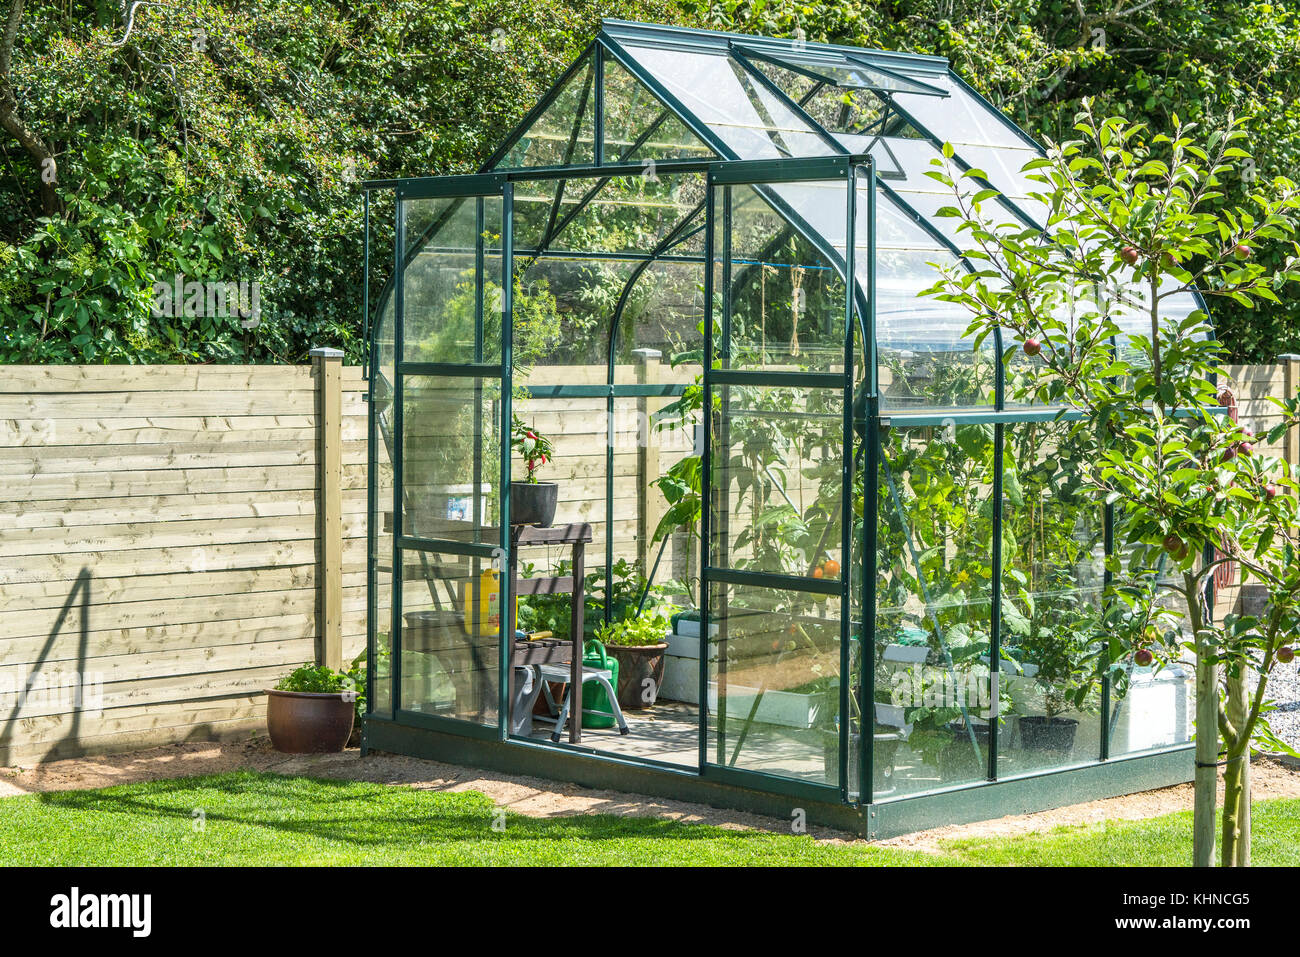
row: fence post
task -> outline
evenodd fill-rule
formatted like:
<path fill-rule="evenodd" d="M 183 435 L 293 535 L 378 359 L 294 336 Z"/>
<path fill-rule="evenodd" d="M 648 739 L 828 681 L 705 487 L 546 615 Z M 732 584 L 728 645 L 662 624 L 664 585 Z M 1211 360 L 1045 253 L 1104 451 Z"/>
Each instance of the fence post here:
<path fill-rule="evenodd" d="M 649 577 L 653 560 L 651 540 L 659 521 L 659 492 L 648 483 L 660 477 L 659 449 L 651 425 L 651 417 L 662 407 L 662 398 L 641 395 L 638 399 L 637 501 L 637 543 L 638 557 L 642 573 Z M 662 352 L 655 349 L 645 348 L 633 351 L 638 384 L 658 384 L 660 380 Z"/>
<path fill-rule="evenodd" d="M 319 347 L 311 350 L 316 399 L 316 460 L 317 464 L 316 505 L 317 556 L 316 571 L 316 663 L 336 670 L 342 668 L 342 564 L 343 536 L 341 507 L 342 443 L 341 429 L 342 407 L 342 350 Z"/>
<path fill-rule="evenodd" d="M 1300 392 L 1300 354 L 1284 354 L 1277 357 L 1284 369 L 1284 398 L 1293 400 Z M 1300 464 L 1300 429 L 1293 428 L 1287 431 L 1284 441 L 1284 455 L 1289 467 L 1294 471 Z"/>

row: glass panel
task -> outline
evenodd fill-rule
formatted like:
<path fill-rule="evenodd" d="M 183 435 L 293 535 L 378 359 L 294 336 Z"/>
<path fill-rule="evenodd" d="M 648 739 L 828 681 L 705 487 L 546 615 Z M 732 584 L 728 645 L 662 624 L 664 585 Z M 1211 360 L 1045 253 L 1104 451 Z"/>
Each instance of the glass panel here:
<path fill-rule="evenodd" d="M 716 628 L 717 657 L 709 663 L 708 758 L 717 765 L 758 771 L 834 786 L 839 785 L 838 730 L 840 620 L 838 598 L 796 591 L 715 583 L 710 586 L 710 618 Z"/>
<path fill-rule="evenodd" d="M 842 575 L 841 520 L 842 512 L 843 394 L 835 390 L 724 385 L 714 387 L 721 404 L 720 426 L 713 434 L 712 563 L 720 567 L 837 581 Z"/>
<path fill-rule="evenodd" d="M 1097 656 L 1103 634 L 1104 546 L 1104 511 L 1100 502 L 1078 494 L 1085 447 L 1073 426 L 1063 423 L 1024 423 L 1006 427 L 1003 478 L 1003 581 L 1000 678 L 1003 717 L 999 737 L 999 776 L 1098 759 L 1100 743 L 1100 672 Z"/>
<path fill-rule="evenodd" d="M 588 62 L 571 77 L 544 111 L 535 120 L 495 167 L 499 169 L 572 165 L 595 165 L 595 122 L 594 69 L 589 57 Z"/>
<path fill-rule="evenodd" d="M 936 95 L 922 83 L 876 69 L 864 62 L 846 55 L 827 51 L 810 52 L 784 51 L 778 54 L 766 53 L 766 58 L 789 67 L 793 70 L 803 70 L 839 87 L 856 88 L 896 92 L 901 91 L 917 93 L 921 95 Z M 746 48 L 740 48 L 753 59 L 755 55 Z"/>
<path fill-rule="evenodd" d="M 402 469 L 404 508 L 403 534 L 411 537 L 493 545 L 500 545 L 500 461 L 501 383 L 497 378 L 407 376 L 404 386 Z"/>
<path fill-rule="evenodd" d="M 611 57 L 604 60 L 605 163 L 622 163 L 653 159 L 680 159 L 696 157 L 713 157 L 715 152 L 706 145 L 655 97 L 643 84 Z"/>
<path fill-rule="evenodd" d="M 516 380 L 550 384 L 605 384 L 608 380 L 609 330 L 613 306 L 638 263 L 627 259 L 567 258 L 560 255 L 527 260 L 516 259 L 516 280 L 514 308 L 514 352 Z M 581 378 L 565 377 L 556 367 L 581 367 Z"/>
<path fill-rule="evenodd" d="M 503 201 L 501 197 L 406 200 L 404 204 L 406 223 L 404 247 L 408 258 L 404 273 L 404 360 L 458 364 L 500 361 L 501 284 Z"/>
<path fill-rule="evenodd" d="M 732 58 L 719 52 L 687 51 L 626 43 L 622 46 L 651 76 L 740 158 L 829 155 L 833 149 L 795 113 Z"/>
<path fill-rule="evenodd" d="M 535 181 L 518 183 L 515 190 L 516 258 L 524 261 L 542 249 L 548 252 L 616 252 L 646 256 L 688 219 L 699 222 L 705 194 L 704 174 L 663 174 L 648 162 L 641 175 L 617 177 L 606 180 Z"/>
<path fill-rule="evenodd" d="M 621 318 L 616 347 L 615 382 L 620 383 L 671 384 L 685 386 L 695 383 L 702 370 L 700 359 L 703 345 L 703 262 L 659 261 L 644 269 L 628 293 Z M 674 247 L 673 254 L 688 255 L 703 241 L 702 231 L 690 243 Z"/>
<path fill-rule="evenodd" d="M 961 271 L 960 262 L 912 219 L 883 191 L 877 193 L 875 284 L 876 296 L 875 321 L 882 408 L 896 411 L 969 408 L 993 405 L 996 384 L 996 348 L 991 336 L 977 351 L 964 335 L 972 317 L 962 306 L 920 294 L 940 280 L 939 267 Z M 870 226 L 866 187 L 859 190 L 857 230 L 859 285 L 865 289 L 868 257 L 865 241 Z"/>
<path fill-rule="evenodd" d="M 926 82 L 947 91 L 951 95 L 945 98 L 902 92 L 895 93 L 896 102 L 941 142 L 952 142 L 960 154 L 962 145 L 996 146 L 1023 149 L 1031 145 L 993 106 L 984 102 L 949 73 L 927 78 Z"/>
<path fill-rule="evenodd" d="M 837 236 L 842 251 L 846 213 L 844 183 L 785 183 L 778 186 L 739 186 L 719 188 L 715 202 L 717 236 L 714 255 L 726 259 L 719 291 L 729 294 L 729 355 L 724 358 L 725 366 L 732 369 L 780 371 L 842 371 L 844 354 L 845 288 L 840 272 L 807 237 L 817 236 L 832 244 Z M 730 194 L 730 223 L 729 246 L 724 221 Z M 790 221 L 793 217 L 808 224 L 799 229 Z M 838 230 L 830 221 L 838 209 Z"/>
<path fill-rule="evenodd" d="M 985 780 L 988 770 L 991 691 L 988 660 L 991 643 L 993 426 L 957 426 L 937 429 L 893 429 L 884 438 L 877 504 L 877 584 L 873 761 L 875 786 L 898 795 Z"/>
<path fill-rule="evenodd" d="M 537 470 L 537 481 L 555 482 L 559 489 L 553 525 L 562 525 L 590 521 L 594 542 L 586 547 L 586 565 L 589 575 L 600 575 L 588 580 L 588 596 L 603 586 L 604 544 L 606 537 L 606 507 L 604 501 L 605 452 L 608 445 L 608 416 L 605 399 L 597 397 L 581 398 L 546 398 L 545 385 L 586 385 L 604 381 L 607 368 L 602 365 L 571 365 L 535 369 L 530 377 L 516 383 L 513 411 L 525 425 L 550 438 L 556 454 Z M 529 551 L 519 560 L 535 564 L 531 575 L 567 575 L 568 571 L 555 571 L 571 557 L 572 549 L 568 546 Z M 525 464 L 516 450 L 511 463 L 511 476 L 524 477 Z M 615 457 L 615 476 L 621 464 L 624 477 L 633 473 Z M 556 596 L 554 601 L 563 601 L 565 616 L 569 608 L 569 596 Z M 568 619 L 564 618 L 563 631 L 568 636 Z"/>
<path fill-rule="evenodd" d="M 1190 655 L 1161 665 L 1159 657 L 1149 666 L 1138 666 L 1131 653 L 1116 663 L 1111 672 L 1111 709 L 1107 720 L 1108 752 L 1111 757 L 1187 744 L 1193 740 L 1195 713 L 1195 664 Z M 1191 642 L 1186 602 L 1174 588 L 1161 587 L 1159 605 L 1173 614 L 1175 619 L 1160 619 L 1152 626 L 1159 632 L 1179 631 L 1181 636 L 1162 634 L 1151 643 L 1156 647 Z M 1181 580 L 1162 551 L 1159 556 L 1157 575 L 1163 584 L 1182 586 Z M 1126 572 L 1130 570 L 1132 548 L 1120 546 L 1122 565 Z M 1116 505 L 1117 543 L 1120 538 L 1121 516 Z"/>
<path fill-rule="evenodd" d="M 401 709 L 496 726 L 499 708 L 499 646 L 502 623 L 499 574 L 490 560 L 447 554 L 406 551 L 402 552 Z"/>
<path fill-rule="evenodd" d="M 383 312 L 377 329 L 371 398 L 368 408 L 375 437 L 375 458 L 370 473 L 374 488 L 374 509 L 368 518 L 375 535 L 370 563 L 374 575 L 370 583 L 373 607 L 375 634 L 374 651 L 367 665 L 372 672 L 372 693 L 368 703 L 369 712 L 392 717 L 392 644 L 391 639 L 393 575 L 392 513 L 394 500 L 391 449 L 394 417 L 393 386 L 395 381 L 392 298 Z"/>

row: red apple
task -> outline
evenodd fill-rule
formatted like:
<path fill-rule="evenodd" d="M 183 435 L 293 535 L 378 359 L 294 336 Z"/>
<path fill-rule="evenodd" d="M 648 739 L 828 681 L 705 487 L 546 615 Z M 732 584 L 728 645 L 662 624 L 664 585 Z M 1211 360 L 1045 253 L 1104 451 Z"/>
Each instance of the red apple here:
<path fill-rule="evenodd" d="M 1042 347 L 1041 342 L 1035 338 L 1030 338 L 1025 340 L 1022 347 L 1024 352 L 1027 356 L 1034 357 L 1040 354 Z"/>
<path fill-rule="evenodd" d="M 1240 453 L 1247 456 L 1252 455 L 1255 446 L 1250 442 L 1241 442 L 1238 446 Z"/>
<path fill-rule="evenodd" d="M 1120 250 L 1120 257 L 1125 263 L 1131 266 L 1136 264 L 1140 257 L 1140 252 L 1135 246 L 1127 245 Z"/>
<path fill-rule="evenodd" d="M 1152 662 L 1154 657 L 1151 651 L 1145 648 L 1140 648 L 1135 653 L 1134 660 L 1138 666 L 1144 667 L 1149 666 Z"/>
<path fill-rule="evenodd" d="M 1185 551 L 1186 545 L 1178 535 L 1171 533 L 1163 539 L 1162 545 L 1167 552 L 1176 556 Z"/>
<path fill-rule="evenodd" d="M 1277 650 L 1277 660 L 1283 664 L 1287 664 L 1294 660 L 1295 654 L 1293 649 L 1288 646 L 1283 646 Z"/>
<path fill-rule="evenodd" d="M 1266 499 L 1271 500 L 1276 498 L 1280 491 L 1279 487 L 1275 484 L 1269 483 L 1265 488 L 1265 495 Z"/>
<path fill-rule="evenodd" d="M 1244 244 L 1239 244 L 1233 247 L 1232 251 L 1235 256 L 1240 259 L 1245 259 L 1250 257 L 1252 253 L 1252 249 Z"/>
<path fill-rule="evenodd" d="M 1222 457 L 1224 461 L 1230 461 L 1236 457 L 1238 453 L 1238 449 L 1236 445 L 1230 445 L 1225 449 Z"/>

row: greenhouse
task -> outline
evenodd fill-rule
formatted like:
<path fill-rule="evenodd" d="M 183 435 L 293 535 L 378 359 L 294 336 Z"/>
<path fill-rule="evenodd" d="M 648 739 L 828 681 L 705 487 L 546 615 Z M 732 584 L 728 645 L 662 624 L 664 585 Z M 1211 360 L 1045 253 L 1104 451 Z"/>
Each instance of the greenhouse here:
<path fill-rule="evenodd" d="M 1105 662 L 1102 620 L 1113 506 L 1078 496 L 1069 414 L 1014 401 L 1014 380 L 1033 359 L 998 336 L 973 347 L 964 309 L 923 293 L 945 269 L 967 269 L 947 187 L 926 175 L 951 144 L 950 168 L 979 171 L 970 188 L 996 190 L 999 216 L 1043 228 L 1047 216 L 1022 168 L 1043 150 L 938 58 L 607 20 L 597 37 L 477 174 L 367 182 L 367 257 L 388 280 L 365 292 L 371 335 L 369 432 L 368 711 L 362 746 L 612 788 L 811 818 L 872 836 L 1041 808 L 1190 780 L 1190 671 Z M 1137 300 L 1120 324 L 1139 332 L 1145 320 Z"/>

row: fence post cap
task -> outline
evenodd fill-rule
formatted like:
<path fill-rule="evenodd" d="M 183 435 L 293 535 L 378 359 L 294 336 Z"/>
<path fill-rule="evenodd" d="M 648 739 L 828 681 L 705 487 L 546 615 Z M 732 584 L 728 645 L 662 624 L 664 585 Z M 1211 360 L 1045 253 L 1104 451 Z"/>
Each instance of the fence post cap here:
<path fill-rule="evenodd" d="M 343 358 L 344 354 L 341 349 L 330 347 L 315 347 L 310 350 L 309 355 L 314 358 Z"/>
<path fill-rule="evenodd" d="M 640 361 L 645 361 L 658 360 L 662 358 L 662 354 L 661 350 L 650 348 L 633 349 L 632 355 Z"/>
<path fill-rule="evenodd" d="M 1292 353 L 1284 353 L 1277 356 L 1278 360 L 1293 361 L 1300 361 L 1300 354 Z"/>

